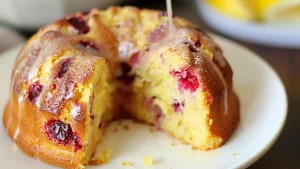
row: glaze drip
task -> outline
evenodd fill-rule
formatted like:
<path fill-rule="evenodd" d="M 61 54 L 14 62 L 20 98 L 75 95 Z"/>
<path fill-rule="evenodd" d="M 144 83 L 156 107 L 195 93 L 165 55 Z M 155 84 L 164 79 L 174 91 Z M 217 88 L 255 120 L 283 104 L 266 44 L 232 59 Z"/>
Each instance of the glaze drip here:
<path fill-rule="evenodd" d="M 174 28 L 173 21 L 173 15 L 172 4 L 171 0 L 166 0 L 167 8 L 168 20 L 169 24 L 169 28 L 170 36 L 174 35 L 173 34 L 173 26 Z"/>

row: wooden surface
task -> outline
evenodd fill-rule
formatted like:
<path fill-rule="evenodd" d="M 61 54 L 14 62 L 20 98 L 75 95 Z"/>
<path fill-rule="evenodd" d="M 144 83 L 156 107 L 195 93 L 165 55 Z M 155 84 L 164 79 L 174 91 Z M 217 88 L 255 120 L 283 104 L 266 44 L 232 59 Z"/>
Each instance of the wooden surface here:
<path fill-rule="evenodd" d="M 240 42 L 239 42 L 247 47 L 256 53 L 264 59 L 274 68 L 281 78 L 286 88 L 289 101 L 289 109 L 286 124 L 282 133 L 278 140 L 272 148 L 259 160 L 248 168 L 253 169 L 300 169 L 300 97 L 300 49 L 296 50 L 282 49 L 261 46 Z M 173 0 L 173 8 L 175 15 L 184 17 L 203 27 L 206 30 L 224 36 L 208 27 L 201 19 L 198 15 L 196 11 L 194 0 Z M 123 5 L 134 5 L 140 7 L 158 9 L 165 10 L 165 0 L 140 0 L 136 1 L 132 0 L 128 0 Z M 21 32 L 28 37 L 31 36 L 32 32 Z"/>

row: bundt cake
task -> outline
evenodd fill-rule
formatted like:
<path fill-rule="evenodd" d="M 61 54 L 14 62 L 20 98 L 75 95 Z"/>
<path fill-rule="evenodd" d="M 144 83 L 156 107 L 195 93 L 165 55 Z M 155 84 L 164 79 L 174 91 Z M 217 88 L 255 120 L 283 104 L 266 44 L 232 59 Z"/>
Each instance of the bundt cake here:
<path fill-rule="evenodd" d="M 223 56 L 222 51 L 216 43 L 196 26 L 186 20 L 179 17 L 173 16 L 173 24 L 169 23 L 166 12 L 128 7 L 112 7 L 104 11 L 94 9 L 87 12 L 81 12 L 58 21 L 42 29 L 28 41 L 19 54 L 14 66 L 11 83 L 11 96 L 4 112 L 3 121 L 9 135 L 24 152 L 50 164 L 65 168 L 81 168 L 89 163 L 98 143 L 101 141 L 102 133 L 109 121 L 123 116 L 124 112 L 128 112 L 134 119 L 151 124 L 156 128 L 164 131 L 197 149 L 205 150 L 214 149 L 222 145 L 231 134 L 239 121 L 239 102 L 232 88 L 232 70 Z"/>

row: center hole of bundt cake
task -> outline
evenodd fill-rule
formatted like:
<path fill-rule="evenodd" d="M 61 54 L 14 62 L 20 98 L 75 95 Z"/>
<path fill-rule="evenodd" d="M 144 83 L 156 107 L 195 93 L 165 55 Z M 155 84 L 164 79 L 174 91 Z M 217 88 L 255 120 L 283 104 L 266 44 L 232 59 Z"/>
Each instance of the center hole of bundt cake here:
<path fill-rule="evenodd" d="M 130 65 L 124 62 L 122 62 L 121 64 L 120 62 L 119 68 L 117 74 L 117 80 L 121 81 L 126 84 L 128 84 L 126 85 L 132 84 L 133 80 L 134 82 L 135 76 L 136 75 L 131 75 L 130 73 L 132 69 Z"/>

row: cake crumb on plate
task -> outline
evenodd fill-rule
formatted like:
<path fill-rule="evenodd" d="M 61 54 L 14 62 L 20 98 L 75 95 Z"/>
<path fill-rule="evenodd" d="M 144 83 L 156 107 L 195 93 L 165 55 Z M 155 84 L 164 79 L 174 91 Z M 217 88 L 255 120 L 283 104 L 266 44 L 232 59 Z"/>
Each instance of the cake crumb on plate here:
<path fill-rule="evenodd" d="M 152 156 L 145 156 L 143 160 L 144 164 L 147 166 L 152 166 L 153 164 Z"/>
<path fill-rule="evenodd" d="M 129 130 L 130 129 L 128 125 L 126 124 L 122 127 L 126 130 Z"/>
<path fill-rule="evenodd" d="M 123 167 L 124 166 L 132 166 L 132 163 L 128 161 L 124 160 L 122 162 Z"/>

